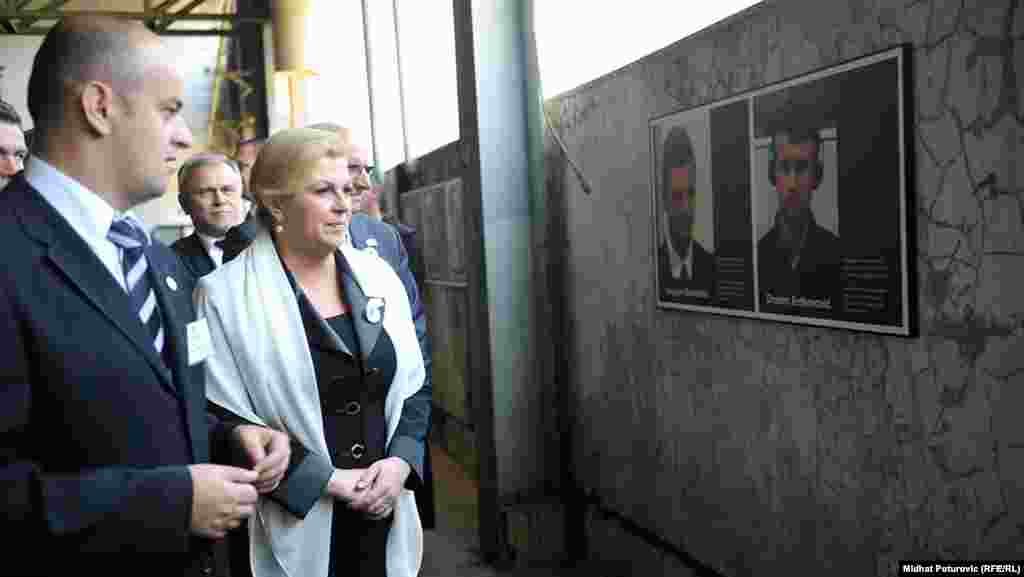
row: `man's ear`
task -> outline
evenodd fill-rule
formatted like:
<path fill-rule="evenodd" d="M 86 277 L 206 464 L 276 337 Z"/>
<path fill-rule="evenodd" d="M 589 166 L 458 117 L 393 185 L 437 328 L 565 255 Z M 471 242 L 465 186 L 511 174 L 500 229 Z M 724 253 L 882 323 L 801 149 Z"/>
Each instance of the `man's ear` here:
<path fill-rule="evenodd" d="M 274 191 L 267 190 L 266 193 L 264 207 L 270 215 L 275 225 L 284 223 L 284 215 L 283 206 L 287 199 L 280 196 L 274 195 Z"/>
<path fill-rule="evenodd" d="M 116 96 L 110 86 L 102 82 L 92 81 L 83 85 L 77 100 L 87 127 L 98 136 L 106 136 L 110 134 L 113 128 L 112 119 L 115 113 Z"/>

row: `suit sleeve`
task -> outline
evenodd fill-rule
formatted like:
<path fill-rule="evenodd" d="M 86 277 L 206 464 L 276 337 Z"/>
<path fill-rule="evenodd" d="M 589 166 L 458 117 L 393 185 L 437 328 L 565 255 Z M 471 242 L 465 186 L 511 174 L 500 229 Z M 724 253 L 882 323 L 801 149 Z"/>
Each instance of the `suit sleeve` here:
<path fill-rule="evenodd" d="M 409 463 L 413 471 L 407 482 L 407 488 L 414 489 L 422 483 L 424 478 L 424 464 L 427 435 L 429 430 L 432 407 L 431 346 L 426 323 L 426 314 L 419 297 L 417 285 L 409 265 L 408 255 L 397 229 L 391 226 L 394 236 L 397 258 L 390 261 L 403 284 L 407 294 L 414 324 L 422 355 L 425 372 L 425 380 L 420 390 L 405 401 L 397 428 L 388 450 L 388 455 L 402 458 Z"/>
<path fill-rule="evenodd" d="M 132 546 L 137 552 L 180 553 L 187 551 L 192 500 L 191 476 L 186 466 L 139 469 L 127 467 L 105 467 L 73 472 L 46 471 L 33 458 L 41 432 L 32 428 L 31 417 L 34 402 L 28 350 L 23 336 L 28 329 L 15 315 L 18 307 L 7 284 L 0 282 L 0 483 L 3 514 L 0 518 L 0 534 L 13 537 L 9 551 L 32 551 L 30 546 L 58 539 L 84 552 L 121 552 L 130 536 Z"/>

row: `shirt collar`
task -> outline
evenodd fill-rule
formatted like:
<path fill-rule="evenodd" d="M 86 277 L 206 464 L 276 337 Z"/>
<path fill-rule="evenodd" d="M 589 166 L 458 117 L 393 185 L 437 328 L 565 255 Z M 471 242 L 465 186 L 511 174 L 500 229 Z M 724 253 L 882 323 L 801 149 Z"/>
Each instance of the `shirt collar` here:
<path fill-rule="evenodd" d="M 670 238 L 667 242 L 668 247 L 670 267 L 673 277 L 677 278 L 681 276 L 681 270 L 685 267 L 688 278 L 693 279 L 692 269 L 693 247 L 692 239 L 689 244 L 689 248 L 685 259 L 679 256 Z"/>
<path fill-rule="evenodd" d="M 137 216 L 129 210 L 120 214 L 104 199 L 78 182 L 39 157 L 33 155 L 28 158 L 25 168 L 25 178 L 69 223 L 84 238 L 101 241 L 107 241 L 107 234 L 114 219 L 123 216 L 132 219 L 146 235 L 148 243 L 149 239 L 148 229 Z"/>
<path fill-rule="evenodd" d="M 200 232 L 196 230 L 196 234 L 205 248 L 208 252 L 213 249 L 221 250 L 221 247 L 214 246 L 217 241 L 223 241 L 224 237 L 219 238 L 210 236 Z"/>
<path fill-rule="evenodd" d="M 692 270 L 693 250 L 693 240 L 689 240 L 689 248 L 685 260 L 681 257 L 674 246 L 671 237 L 668 233 L 668 220 L 666 216 L 663 220 L 663 236 L 664 242 L 668 249 L 670 272 L 674 278 L 679 278 L 684 266 L 689 279 L 693 278 Z"/>

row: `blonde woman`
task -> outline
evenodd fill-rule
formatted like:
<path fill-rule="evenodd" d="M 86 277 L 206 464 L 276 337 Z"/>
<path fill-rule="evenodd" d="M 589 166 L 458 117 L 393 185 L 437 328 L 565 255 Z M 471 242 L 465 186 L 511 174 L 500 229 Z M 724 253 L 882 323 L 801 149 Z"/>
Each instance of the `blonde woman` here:
<path fill-rule="evenodd" d="M 422 531 L 412 491 L 420 480 L 416 451 L 422 451 L 426 426 L 416 418 L 422 411 L 425 371 L 405 289 L 392 267 L 373 253 L 354 249 L 346 238 L 352 208 L 347 142 L 336 134 L 308 128 L 281 131 L 266 142 L 252 169 L 251 184 L 263 226 L 253 243 L 233 260 L 202 279 L 196 290 L 197 309 L 209 324 L 215 354 L 206 362 L 208 399 L 240 418 L 286 432 L 298 444 L 283 482 L 260 503 L 249 524 L 250 566 L 254 576 L 363 576 L 412 577 L 418 573 L 422 554 Z"/>

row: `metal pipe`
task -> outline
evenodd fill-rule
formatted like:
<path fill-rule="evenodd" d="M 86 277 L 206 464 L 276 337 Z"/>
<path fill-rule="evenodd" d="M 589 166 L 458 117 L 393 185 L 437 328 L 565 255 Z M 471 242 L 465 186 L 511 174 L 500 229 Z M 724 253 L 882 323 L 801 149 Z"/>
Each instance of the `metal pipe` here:
<path fill-rule="evenodd" d="M 169 36 L 167 37 L 180 36 L 210 37 L 217 36 L 234 36 L 241 33 L 240 28 L 228 29 L 230 30 L 212 29 L 192 30 L 188 29 L 159 31 L 155 32 L 160 36 Z M 52 28 L 48 26 L 34 26 L 30 28 L 21 28 L 14 34 L 7 35 L 30 36 L 45 36 Z M 5 36 L 5 34 L 0 34 L 0 37 Z"/>
<path fill-rule="evenodd" d="M 213 92 L 211 101 L 210 120 L 208 123 L 207 144 L 212 143 L 214 139 L 214 130 L 217 120 L 217 115 L 220 105 L 220 92 L 222 84 L 223 75 L 215 73 L 214 78 Z M 223 63 L 225 51 L 225 40 L 222 36 L 218 43 L 218 47 L 214 70 L 220 69 L 225 71 L 229 70 L 226 62 Z M 220 8 L 221 12 L 225 12 L 228 7 L 229 0 L 222 0 Z M 222 24 L 222 29 L 227 24 Z"/>
<path fill-rule="evenodd" d="M 194 9 L 205 2 L 207 0 L 194 0 L 177 12 L 168 12 L 167 17 L 160 22 L 160 30 L 166 30 L 181 16 L 187 15 Z"/>
<path fill-rule="evenodd" d="M 404 157 L 405 163 L 410 160 L 406 121 L 406 103 L 405 98 L 403 69 L 401 59 L 398 0 L 393 0 L 393 13 L 395 33 L 396 63 L 397 70 L 398 88 L 400 103 L 400 117 Z"/>
<path fill-rule="evenodd" d="M 369 19 L 368 0 L 361 0 L 362 14 L 364 37 L 364 46 L 366 66 L 367 89 L 369 104 L 369 110 L 371 146 L 374 167 L 380 167 L 379 161 L 376 126 L 376 120 L 374 112 L 374 98 L 371 50 L 371 43 L 369 27 Z"/>
<path fill-rule="evenodd" d="M 159 12 L 86 10 L 82 11 L 65 11 L 48 9 L 27 11 L 23 10 L 0 9 L 0 20 L 20 20 L 31 19 L 35 21 L 42 20 L 61 20 L 68 17 L 87 16 L 107 16 L 118 18 L 141 20 L 150 20 L 156 18 L 167 17 L 166 13 Z M 270 21 L 270 15 L 205 14 L 185 14 L 174 18 L 178 20 L 203 21 L 221 22 L 226 21 L 238 23 L 262 23 Z"/>

